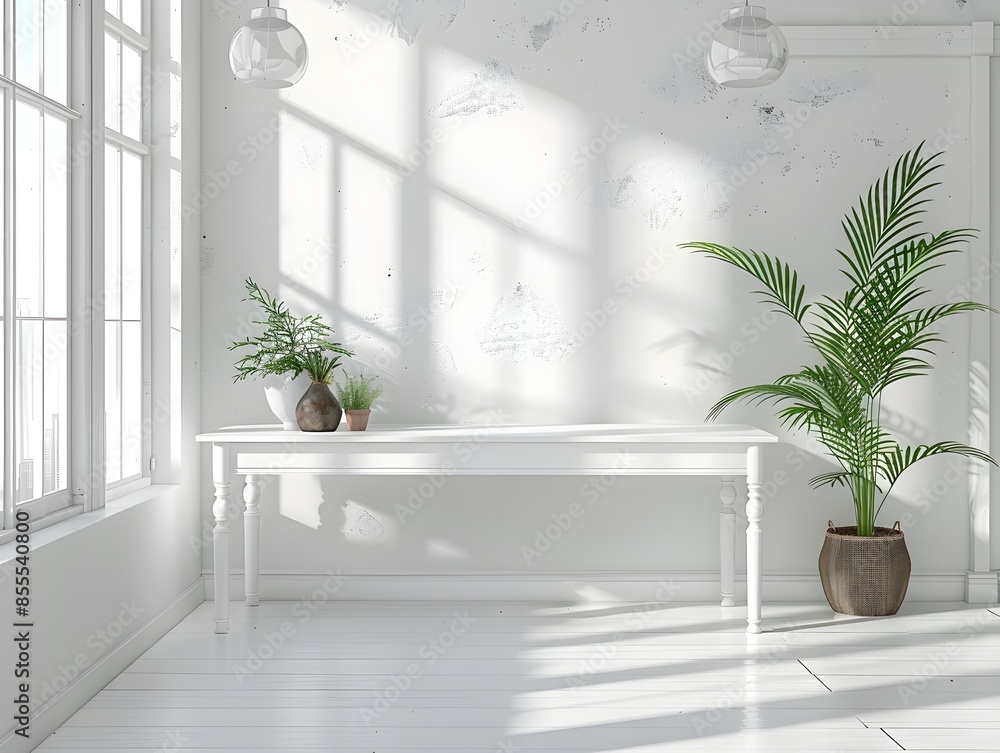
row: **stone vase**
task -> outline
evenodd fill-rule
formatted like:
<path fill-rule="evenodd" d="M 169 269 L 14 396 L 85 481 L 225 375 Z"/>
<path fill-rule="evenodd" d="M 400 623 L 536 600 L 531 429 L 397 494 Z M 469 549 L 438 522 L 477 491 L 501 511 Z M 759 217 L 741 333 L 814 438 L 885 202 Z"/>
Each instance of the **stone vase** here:
<path fill-rule="evenodd" d="M 328 384 L 313 382 L 299 401 L 295 411 L 296 421 L 300 430 L 308 432 L 329 432 L 336 431 L 340 424 L 343 414 L 341 406 Z"/>

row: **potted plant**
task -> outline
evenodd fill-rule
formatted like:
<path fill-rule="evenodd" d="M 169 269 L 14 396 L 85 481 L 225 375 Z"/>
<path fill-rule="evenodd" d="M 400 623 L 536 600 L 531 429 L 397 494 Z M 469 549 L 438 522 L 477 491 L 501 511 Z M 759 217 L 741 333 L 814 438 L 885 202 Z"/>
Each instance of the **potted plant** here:
<path fill-rule="evenodd" d="M 933 234 L 920 229 L 923 215 L 940 155 L 921 157 L 921 147 L 905 155 L 875 183 L 843 223 L 850 252 L 837 251 L 846 263 L 847 290 L 838 297 L 830 296 L 806 304 L 805 287 L 792 267 L 767 254 L 704 242 L 687 243 L 682 246 L 735 266 L 759 282 L 762 301 L 795 323 L 820 362 L 776 379 L 774 383 L 746 387 L 727 394 L 708 413 L 712 420 L 734 402 L 773 403 L 783 427 L 811 431 L 840 468 L 810 479 L 814 488 L 826 485 L 847 488 L 854 502 L 856 526 L 829 527 L 819 561 L 824 591 L 834 611 L 867 616 L 894 614 L 903 601 L 909 577 L 909 558 L 898 523 L 892 528 L 875 527 L 875 520 L 898 478 L 907 468 L 928 457 L 951 453 L 994 463 L 989 454 L 969 445 L 949 441 L 905 447 L 881 425 L 880 406 L 883 393 L 898 382 L 929 372 L 933 344 L 941 341 L 936 325 L 948 317 L 992 308 L 969 301 L 920 306 L 929 291 L 921 285 L 929 273 L 941 266 L 945 256 L 958 253 L 976 232 L 968 229 L 948 230 Z"/>
<path fill-rule="evenodd" d="M 329 357 L 321 350 L 317 349 L 306 354 L 302 359 L 303 370 L 311 380 L 311 384 L 297 403 L 295 414 L 298 427 L 303 431 L 312 432 L 321 432 L 336 431 L 340 424 L 343 414 L 341 406 L 329 386 L 333 380 L 333 372 L 339 366 L 340 355 Z"/>
<path fill-rule="evenodd" d="M 332 340 L 333 330 L 317 315 L 294 317 L 285 304 L 273 297 L 249 277 L 245 282 L 249 300 L 257 303 L 264 316 L 263 320 L 252 320 L 252 324 L 263 327 L 261 334 L 231 344 L 229 350 L 250 348 L 236 364 L 237 371 L 233 381 L 241 381 L 249 377 L 264 378 L 265 394 L 270 408 L 286 429 L 295 429 L 297 425 L 295 414 L 298 401 L 312 383 L 305 373 L 305 357 L 314 351 L 335 353 L 345 356 L 354 355 Z"/>
<path fill-rule="evenodd" d="M 371 411 L 371 404 L 383 393 L 383 387 L 376 385 L 375 377 L 367 377 L 363 375 L 355 376 L 347 375 L 343 385 L 338 384 L 336 389 L 341 404 L 346 414 L 348 426 L 351 431 L 364 431 L 367 427 Z"/>

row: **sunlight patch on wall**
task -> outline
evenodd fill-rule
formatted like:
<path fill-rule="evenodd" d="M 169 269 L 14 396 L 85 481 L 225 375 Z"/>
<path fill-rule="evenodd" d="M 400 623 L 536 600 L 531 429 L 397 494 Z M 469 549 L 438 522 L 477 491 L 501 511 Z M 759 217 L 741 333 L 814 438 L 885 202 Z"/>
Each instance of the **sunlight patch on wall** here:
<path fill-rule="evenodd" d="M 368 316 L 379 306 L 388 306 L 390 311 L 399 311 L 402 305 L 404 280 L 401 273 L 405 241 L 399 193 L 386 179 L 390 173 L 380 161 L 362 150 L 351 146 L 343 146 L 341 180 L 338 187 L 339 192 L 334 209 L 334 221 L 337 225 L 339 243 L 347 252 L 341 271 L 344 280 L 338 303 L 346 310 L 362 317 Z"/>
<path fill-rule="evenodd" d="M 474 558 L 470 552 L 461 548 L 454 544 L 440 539 L 428 539 L 426 547 L 427 554 L 433 559 L 438 560 L 463 561 L 471 562 Z"/>
<path fill-rule="evenodd" d="M 385 2 L 360 3 L 355 0 L 340 9 L 331 6 L 329 0 L 316 0 L 295 5 L 295 22 L 308 36 L 309 30 L 322 30 L 322 36 L 309 36 L 309 68 L 300 82 L 281 93 L 289 110 L 298 111 L 326 127 L 340 141 L 354 142 L 384 157 L 387 163 L 399 165 L 419 132 L 419 66 L 414 64 L 413 51 L 395 35 L 395 21 Z"/>
<path fill-rule="evenodd" d="M 573 205 L 581 174 L 592 162 L 577 152 L 595 137 L 580 108 L 538 86 L 519 80 L 511 63 L 501 59 L 472 60 L 445 48 L 428 60 L 428 133 L 438 129 L 446 135 L 428 163 L 427 174 L 433 184 L 483 211 L 486 216 L 515 230 L 542 234 L 551 239 L 580 246 L 586 239 L 586 212 Z"/>
<path fill-rule="evenodd" d="M 304 312 L 326 311 L 336 295 L 331 267 L 336 255 L 333 248 L 334 228 L 334 211 L 316 211 L 320 207 L 333 208 L 335 192 L 334 178 L 337 167 L 337 156 L 332 136 L 318 125 L 289 112 L 283 116 L 279 147 L 279 212 L 278 217 L 279 249 L 265 249 L 276 257 L 281 277 L 280 295 L 299 316 Z M 261 186 L 262 191 L 273 192 L 275 187 Z"/>
<path fill-rule="evenodd" d="M 278 509 L 280 515 L 315 530 L 321 527 L 320 508 L 323 499 L 323 493 L 319 476 L 300 474 L 284 474 L 276 477 L 278 486 Z M 265 500 L 269 495 L 269 489 L 264 489 Z"/>
<path fill-rule="evenodd" d="M 354 500 L 348 500 L 344 508 L 345 523 L 341 530 L 346 540 L 351 541 L 370 544 L 379 542 L 386 537 L 385 527 L 379 515 L 368 510 Z"/>

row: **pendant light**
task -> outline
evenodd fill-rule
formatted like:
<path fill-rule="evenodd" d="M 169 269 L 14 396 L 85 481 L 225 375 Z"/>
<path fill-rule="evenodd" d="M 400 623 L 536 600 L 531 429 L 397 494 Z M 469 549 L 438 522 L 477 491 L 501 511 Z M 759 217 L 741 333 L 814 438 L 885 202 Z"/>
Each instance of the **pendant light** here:
<path fill-rule="evenodd" d="M 308 51 L 304 38 L 297 28 L 287 21 L 287 13 L 284 9 L 271 7 L 271 0 L 266 7 L 254 8 L 249 21 L 236 32 L 231 43 L 229 56 L 232 70 L 237 79 L 248 86 L 259 88 L 283 88 L 292 86 L 300 80 L 305 71 L 308 61 Z"/>
<path fill-rule="evenodd" d="M 750 5 L 748 0 L 747 5 L 729 10 L 727 18 L 715 32 L 706 52 L 706 65 L 709 73 L 715 81 L 725 87 L 736 88 L 760 87 L 773 83 L 782 75 L 788 63 L 788 48 L 787 41 L 781 30 L 766 18 L 766 11 L 762 6 Z"/>

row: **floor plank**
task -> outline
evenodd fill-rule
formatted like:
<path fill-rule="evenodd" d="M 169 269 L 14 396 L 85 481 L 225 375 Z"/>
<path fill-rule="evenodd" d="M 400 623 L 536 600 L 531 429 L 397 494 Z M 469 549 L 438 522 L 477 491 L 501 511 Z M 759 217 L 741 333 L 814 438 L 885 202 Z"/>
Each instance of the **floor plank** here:
<path fill-rule="evenodd" d="M 305 612 L 295 602 L 268 602 L 255 609 L 233 602 L 231 634 L 214 635 L 211 603 L 203 603 L 37 748 L 52 753 L 185 751 L 265 753 L 280 750 L 372 751 L 376 753 L 571 751 L 578 753 L 636 753 L 739 750 L 778 751 L 1000 750 L 1000 616 L 984 608 L 957 604 L 907 603 L 897 617 L 872 619 L 843 617 L 818 604 L 766 605 L 765 622 L 773 629 L 759 636 L 745 635 L 745 609 L 703 604 L 630 604 L 327 602 Z"/>

